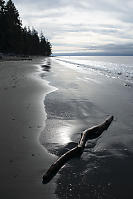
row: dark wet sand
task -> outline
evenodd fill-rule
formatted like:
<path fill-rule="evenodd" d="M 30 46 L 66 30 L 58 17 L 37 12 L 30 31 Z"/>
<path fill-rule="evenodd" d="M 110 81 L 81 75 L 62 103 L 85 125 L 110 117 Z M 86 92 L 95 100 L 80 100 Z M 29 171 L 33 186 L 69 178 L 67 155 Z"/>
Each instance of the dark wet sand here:
<path fill-rule="evenodd" d="M 47 95 L 44 102 L 47 115 L 46 126 L 40 137 L 40 142 L 53 154 L 59 156 L 74 146 L 79 140 L 81 132 L 85 129 L 99 123 L 110 115 L 114 115 L 115 119 L 113 123 L 108 130 L 97 140 L 88 142 L 85 151 L 80 159 L 76 159 L 72 160 L 64 166 L 52 181 L 57 183 L 56 192 L 57 197 L 61 199 L 70 198 L 93 199 L 99 199 L 97 198 L 105 199 L 109 198 L 110 199 L 133 198 L 132 187 L 133 171 L 132 173 L 133 163 L 133 136 L 132 132 L 133 128 L 133 124 L 132 120 L 133 116 L 133 87 L 125 87 L 123 82 L 119 80 L 106 77 L 92 71 L 88 73 L 81 73 L 76 70 L 74 70 L 54 61 L 55 57 L 51 61 L 51 68 L 49 72 L 44 71 L 43 77 L 49 81 L 51 85 L 56 87 L 59 89 Z"/>
<path fill-rule="evenodd" d="M 43 101 L 45 96 L 49 91 L 49 87 L 46 82 L 41 80 L 39 76 L 40 71 L 34 64 L 40 64 L 43 58 L 39 58 L 32 61 L 1 62 L 0 65 L 0 199 L 34 199 L 55 198 L 53 193 L 56 185 L 52 182 L 44 187 L 41 181 L 42 175 L 50 163 L 54 162 L 55 156 L 49 154 L 40 144 L 38 138 L 41 132 L 44 128 L 46 118 Z"/>

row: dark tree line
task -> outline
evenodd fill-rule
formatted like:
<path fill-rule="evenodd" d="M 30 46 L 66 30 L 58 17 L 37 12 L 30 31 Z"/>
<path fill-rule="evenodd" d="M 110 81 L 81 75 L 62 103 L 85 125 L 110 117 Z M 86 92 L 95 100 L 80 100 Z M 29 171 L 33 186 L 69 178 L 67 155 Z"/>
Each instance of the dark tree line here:
<path fill-rule="evenodd" d="M 19 13 L 14 4 L 12 0 L 8 0 L 6 3 L 4 0 L 0 0 L 0 52 L 5 53 L 12 53 L 20 55 L 42 55 L 47 56 L 51 55 L 51 45 L 49 41 L 44 37 L 43 33 L 39 36 L 37 31 L 33 28 L 32 27 L 32 31 L 29 27 L 22 27 L 22 22 L 20 18 Z"/>

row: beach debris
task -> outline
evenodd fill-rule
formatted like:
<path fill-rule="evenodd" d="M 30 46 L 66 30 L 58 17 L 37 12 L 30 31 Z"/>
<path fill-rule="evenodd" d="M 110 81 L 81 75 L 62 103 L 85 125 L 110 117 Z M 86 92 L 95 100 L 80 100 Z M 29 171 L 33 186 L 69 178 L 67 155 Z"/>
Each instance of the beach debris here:
<path fill-rule="evenodd" d="M 96 126 L 90 127 L 92 128 L 87 129 L 83 132 L 81 133 L 81 137 L 79 142 L 76 147 L 73 148 L 64 154 L 60 157 L 58 158 L 56 162 L 52 164 L 45 174 L 43 175 L 43 179 L 42 183 L 45 184 L 46 184 L 57 174 L 61 167 L 71 159 L 76 157 L 80 157 L 82 154 L 84 150 L 87 140 L 95 139 L 99 137 L 103 132 L 103 131 L 108 129 L 108 128 L 112 122 L 114 118 L 115 117 L 111 116 L 108 118 L 102 123 Z"/>
<path fill-rule="evenodd" d="M 124 86 L 127 87 L 131 87 L 131 85 L 127 83 L 125 83 Z"/>
<path fill-rule="evenodd" d="M 41 66 L 43 71 L 45 71 L 49 72 L 51 68 L 50 64 L 44 64 L 42 65 Z"/>

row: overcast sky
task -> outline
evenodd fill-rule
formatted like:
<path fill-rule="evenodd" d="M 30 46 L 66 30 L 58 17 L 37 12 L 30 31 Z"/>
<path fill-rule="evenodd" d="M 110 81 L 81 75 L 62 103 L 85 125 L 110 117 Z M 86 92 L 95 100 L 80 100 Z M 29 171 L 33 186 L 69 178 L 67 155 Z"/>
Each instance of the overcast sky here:
<path fill-rule="evenodd" d="M 49 39 L 52 44 L 54 53 L 81 52 L 89 52 L 94 53 L 98 52 L 117 53 L 133 54 L 133 0 L 36 0 L 13 0 L 19 12 L 24 25 L 32 27 L 33 25 L 39 32 L 42 30 L 45 36 Z"/>

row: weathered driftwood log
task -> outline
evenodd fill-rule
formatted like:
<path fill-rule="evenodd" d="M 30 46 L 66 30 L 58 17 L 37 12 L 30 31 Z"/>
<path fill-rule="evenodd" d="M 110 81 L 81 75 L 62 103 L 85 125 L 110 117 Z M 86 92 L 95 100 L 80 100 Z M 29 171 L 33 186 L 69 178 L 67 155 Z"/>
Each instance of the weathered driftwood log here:
<path fill-rule="evenodd" d="M 112 116 L 107 119 L 101 124 L 93 127 L 86 130 L 81 134 L 81 138 L 77 146 L 70 150 L 64 154 L 59 158 L 57 160 L 55 163 L 51 165 L 51 166 L 48 170 L 43 177 L 43 179 L 42 183 L 45 184 L 49 182 L 57 173 L 62 166 L 69 160 L 75 157 L 81 156 L 84 150 L 86 142 L 89 139 L 94 139 L 100 136 L 105 129 L 106 131 L 113 120 L 113 116 Z"/>

